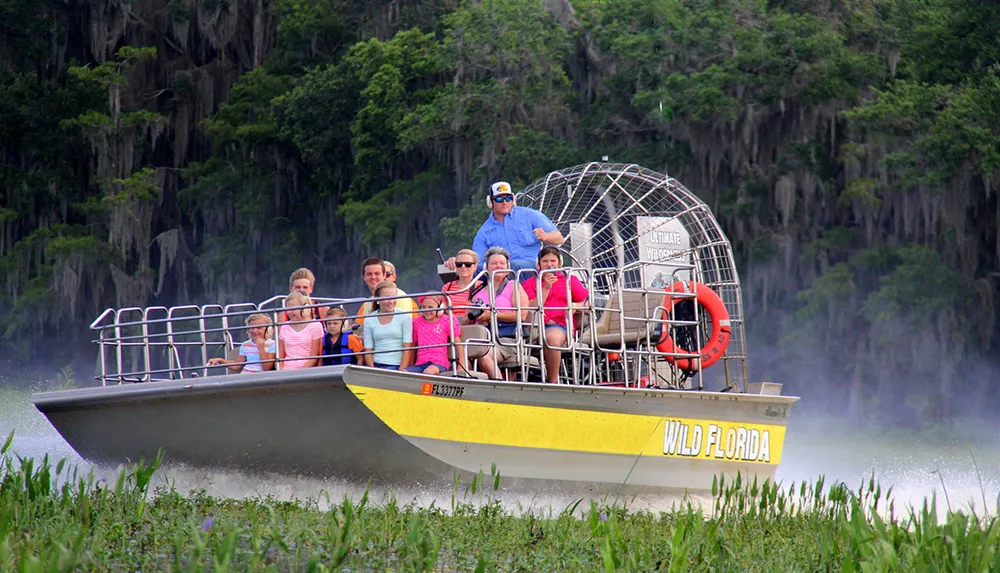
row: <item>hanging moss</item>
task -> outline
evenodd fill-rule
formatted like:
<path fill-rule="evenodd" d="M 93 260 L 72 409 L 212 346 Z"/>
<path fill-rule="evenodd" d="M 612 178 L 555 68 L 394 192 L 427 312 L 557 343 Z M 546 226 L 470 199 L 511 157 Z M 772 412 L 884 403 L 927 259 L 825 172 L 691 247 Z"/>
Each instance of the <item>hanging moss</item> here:
<path fill-rule="evenodd" d="M 85 4 L 11 1 L 0 29 L 0 246 L 0 314 L 4 330 L 30 340 L 53 332 L 56 325 L 84 324 L 101 305 L 259 299 L 284 290 L 287 272 L 304 264 L 314 269 L 324 293 L 359 291 L 352 261 L 371 253 L 391 256 L 408 278 L 429 275 L 431 246 L 459 247 L 478 223 L 484 186 L 498 178 L 524 183 L 548 170 L 607 155 L 667 172 L 696 192 L 718 214 L 739 258 L 750 330 L 790 359 L 783 375 L 796 380 L 805 371 L 851 387 L 846 403 L 860 416 L 871 399 L 886 402 L 911 378 L 927 379 L 906 411 L 948 416 L 947 393 L 985 391 L 956 375 L 961 362 L 997 352 L 995 268 L 1000 262 L 1000 84 L 992 67 L 1000 52 L 998 7 L 947 0 L 839 5 L 810 2 L 607 0 L 410 0 L 382 5 L 351 0 L 96 0 Z M 922 282 L 948 295 L 938 301 L 919 292 Z M 930 265 L 943 270 L 926 281 L 912 272 Z M 889 365 L 877 361 L 884 350 L 895 356 Z M 922 356 L 949 356 L 931 365 Z"/>

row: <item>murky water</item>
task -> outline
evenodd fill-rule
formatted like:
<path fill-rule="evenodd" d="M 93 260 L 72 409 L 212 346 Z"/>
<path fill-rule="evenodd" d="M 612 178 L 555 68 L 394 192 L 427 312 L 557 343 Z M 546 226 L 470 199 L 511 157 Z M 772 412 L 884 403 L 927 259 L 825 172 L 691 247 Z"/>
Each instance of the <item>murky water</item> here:
<path fill-rule="evenodd" d="M 937 435 L 896 430 L 888 432 L 866 432 L 837 419 L 794 414 L 777 477 L 786 483 L 825 477 L 828 484 L 839 480 L 855 488 L 872 474 L 885 487 L 892 486 L 898 508 L 921 505 L 924 499 L 936 494 L 939 509 L 973 507 L 981 513 L 985 504 L 991 514 L 997 513 L 1000 490 L 1000 430 L 993 428 L 964 428 Z M 182 492 L 203 488 L 209 495 L 236 498 L 272 497 L 284 500 L 316 500 L 320 507 L 348 496 L 358 499 L 364 491 L 364 485 L 283 475 L 248 475 L 238 472 L 169 466 L 157 474 L 155 485 L 171 485 Z M 0 389 L 0 442 L 14 429 L 13 451 L 18 455 L 39 458 L 47 454 L 53 459 L 66 458 L 85 470 L 93 469 L 98 476 L 117 475 L 117 468 L 93 468 L 78 456 L 31 403 L 30 392 Z M 513 494 L 502 492 L 497 496 L 508 510 L 532 510 L 540 514 L 557 513 L 581 497 L 579 492 L 555 490 Z M 392 496 L 400 503 L 450 508 L 454 493 L 460 501 L 474 501 L 464 488 L 431 490 L 416 488 L 369 492 L 376 502 Z M 631 508 L 662 511 L 684 500 L 681 496 L 643 496 L 627 500 Z M 694 502 L 706 501 L 708 496 L 694 496 Z"/>

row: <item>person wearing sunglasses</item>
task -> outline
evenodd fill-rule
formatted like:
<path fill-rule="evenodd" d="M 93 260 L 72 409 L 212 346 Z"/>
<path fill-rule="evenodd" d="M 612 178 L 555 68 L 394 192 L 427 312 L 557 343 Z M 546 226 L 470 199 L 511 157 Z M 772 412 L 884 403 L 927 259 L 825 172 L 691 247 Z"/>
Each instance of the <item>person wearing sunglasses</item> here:
<path fill-rule="evenodd" d="M 544 245 L 560 246 L 564 241 L 564 237 L 548 217 L 537 210 L 516 205 L 513 191 L 509 182 L 499 181 L 491 185 L 487 201 L 492 210 L 490 217 L 484 222 L 478 231 L 474 240 L 473 249 L 479 256 L 480 260 L 484 260 L 485 253 L 492 247 L 504 247 L 511 255 L 510 268 L 515 271 L 524 270 L 534 271 L 538 253 Z M 449 269 L 454 269 L 455 258 L 445 262 Z"/>
<path fill-rule="evenodd" d="M 383 260 L 383 264 L 385 275 L 385 280 L 396 282 L 398 281 L 396 270 L 394 264 L 387 260 Z"/>
<path fill-rule="evenodd" d="M 470 296 L 476 291 L 482 288 L 484 284 L 482 280 L 476 280 L 477 269 L 479 261 L 478 253 L 470 249 L 463 249 L 453 258 L 455 271 L 458 278 L 444 285 L 442 290 L 445 294 L 454 316 L 458 319 L 461 325 L 472 324 L 476 321 L 468 319 L 467 313 L 472 306 L 470 302 Z"/>

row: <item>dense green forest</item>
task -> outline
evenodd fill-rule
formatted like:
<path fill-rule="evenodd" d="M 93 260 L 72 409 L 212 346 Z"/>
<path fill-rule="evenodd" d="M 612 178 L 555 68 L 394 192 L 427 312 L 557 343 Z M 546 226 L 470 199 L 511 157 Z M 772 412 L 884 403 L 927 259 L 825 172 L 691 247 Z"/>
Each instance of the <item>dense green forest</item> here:
<path fill-rule="evenodd" d="M 0 0 L 0 328 L 4 357 L 60 365 L 86 352 L 87 323 L 108 306 L 256 300 L 285 290 L 288 272 L 302 265 L 317 271 L 319 294 L 364 292 L 356 262 L 368 254 L 385 256 L 401 266 L 403 286 L 412 291 L 434 286 L 432 248 L 461 246 L 485 215 L 481 199 L 488 182 L 503 177 L 521 186 L 553 169 L 607 156 L 673 174 L 712 207 L 736 248 L 745 288 L 753 378 L 775 379 L 864 419 L 939 420 L 998 405 L 994 392 L 1000 247 L 1000 6 L 989 0 L 88 0 Z"/>

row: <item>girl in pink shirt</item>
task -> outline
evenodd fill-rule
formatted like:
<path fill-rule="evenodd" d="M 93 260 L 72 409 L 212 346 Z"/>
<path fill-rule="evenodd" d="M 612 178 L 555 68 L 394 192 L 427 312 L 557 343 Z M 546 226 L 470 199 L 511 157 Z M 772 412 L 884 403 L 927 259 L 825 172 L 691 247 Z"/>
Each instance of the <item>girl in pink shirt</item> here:
<path fill-rule="evenodd" d="M 281 369 L 297 369 L 317 366 L 322 350 L 322 339 L 324 334 L 321 324 L 316 321 L 310 321 L 311 313 L 307 315 L 309 309 L 289 308 L 312 304 L 309 298 L 300 292 L 296 291 L 288 295 L 284 302 L 289 323 L 281 325 L 279 333 L 278 356 L 283 361 L 279 362 Z"/>
<path fill-rule="evenodd" d="M 448 348 L 451 341 L 461 343 L 461 327 L 456 316 L 443 316 L 443 295 L 426 295 L 420 299 L 419 305 L 420 315 L 414 319 L 412 329 L 415 346 L 420 347 L 429 346 L 417 350 L 416 364 L 406 369 L 411 372 L 429 374 L 437 374 L 450 370 Z M 459 345 L 457 349 L 458 363 L 464 365 L 464 346 Z"/>

